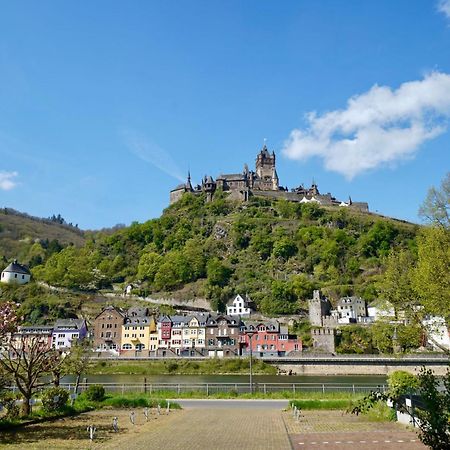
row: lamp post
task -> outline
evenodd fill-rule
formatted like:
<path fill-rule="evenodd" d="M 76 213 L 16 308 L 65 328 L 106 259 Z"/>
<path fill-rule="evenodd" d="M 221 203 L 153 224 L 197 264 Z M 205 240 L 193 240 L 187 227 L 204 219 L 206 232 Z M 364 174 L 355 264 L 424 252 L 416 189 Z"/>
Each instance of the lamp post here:
<path fill-rule="evenodd" d="M 249 339 L 250 353 L 250 362 L 249 366 L 250 370 L 250 381 L 249 379 L 250 385 L 250 393 L 253 394 L 253 382 L 252 375 L 253 377 L 252 370 L 252 338 L 255 333 L 254 331 L 246 331 L 246 335 L 247 335 Z"/>

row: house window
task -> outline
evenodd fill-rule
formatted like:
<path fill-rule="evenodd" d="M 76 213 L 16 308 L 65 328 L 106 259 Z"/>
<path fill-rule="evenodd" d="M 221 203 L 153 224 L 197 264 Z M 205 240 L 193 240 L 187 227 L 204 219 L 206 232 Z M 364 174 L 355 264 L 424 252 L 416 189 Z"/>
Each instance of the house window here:
<path fill-rule="evenodd" d="M 132 349 L 132 345 L 130 344 L 123 344 L 122 348 L 125 350 L 130 350 Z"/>

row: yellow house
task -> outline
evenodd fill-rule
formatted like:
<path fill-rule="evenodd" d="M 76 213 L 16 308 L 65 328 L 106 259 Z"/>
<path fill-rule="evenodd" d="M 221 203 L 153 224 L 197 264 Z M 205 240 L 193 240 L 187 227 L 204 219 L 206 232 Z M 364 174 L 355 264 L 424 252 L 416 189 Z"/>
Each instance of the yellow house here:
<path fill-rule="evenodd" d="M 136 352 L 149 352 L 152 342 L 157 344 L 157 341 L 151 341 L 150 336 L 156 334 L 156 323 L 153 316 L 134 316 L 125 318 L 125 320 L 122 329 L 121 352 L 133 351 Z"/>

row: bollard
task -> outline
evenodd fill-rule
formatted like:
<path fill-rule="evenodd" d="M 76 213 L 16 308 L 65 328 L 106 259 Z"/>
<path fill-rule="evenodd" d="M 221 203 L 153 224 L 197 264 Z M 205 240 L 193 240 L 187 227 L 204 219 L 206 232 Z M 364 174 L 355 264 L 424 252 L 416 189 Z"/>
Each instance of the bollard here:
<path fill-rule="evenodd" d="M 148 407 L 145 407 L 144 410 L 144 415 L 146 419 L 147 422 L 148 420 L 149 415 L 149 411 Z"/>
<path fill-rule="evenodd" d="M 119 429 L 118 428 L 118 417 L 113 417 L 112 424 L 113 430 L 116 434 L 117 433 Z"/>
<path fill-rule="evenodd" d="M 134 427 L 135 423 L 135 413 L 133 410 L 130 414 L 129 419 L 130 417 L 130 421 Z"/>
<path fill-rule="evenodd" d="M 90 441 L 93 441 L 95 436 L 96 428 L 95 429 L 94 425 L 91 425 L 87 427 L 87 432 L 89 433 L 89 437 Z"/>
<path fill-rule="evenodd" d="M 166 414 L 169 414 L 170 410 L 170 403 L 171 402 L 167 401 Z"/>
<path fill-rule="evenodd" d="M 161 415 L 161 407 L 159 403 L 157 406 L 157 414 L 160 415 Z"/>

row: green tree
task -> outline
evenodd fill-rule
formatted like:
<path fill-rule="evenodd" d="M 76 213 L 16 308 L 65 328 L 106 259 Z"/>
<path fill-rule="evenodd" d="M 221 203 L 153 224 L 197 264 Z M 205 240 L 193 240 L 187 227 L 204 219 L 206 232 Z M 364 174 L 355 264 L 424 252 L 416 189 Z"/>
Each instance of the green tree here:
<path fill-rule="evenodd" d="M 371 330 L 373 346 L 381 353 L 393 353 L 393 340 L 394 327 L 392 324 L 380 321 L 377 321 L 372 325 Z"/>
<path fill-rule="evenodd" d="M 448 322 L 450 319 L 450 278 L 449 274 L 450 268 L 450 231 L 441 227 L 430 227 L 425 229 L 419 238 L 418 247 L 418 257 L 417 264 L 413 272 L 413 279 L 412 286 L 426 312 L 437 315 L 443 316 Z"/>
<path fill-rule="evenodd" d="M 207 262 L 207 278 L 208 282 L 211 286 L 215 286 L 224 287 L 228 283 L 231 276 L 232 272 L 231 268 L 230 268 L 217 258 L 214 258 Z"/>
<path fill-rule="evenodd" d="M 440 382 L 430 369 L 423 368 L 418 376 L 419 384 L 419 393 L 423 402 L 425 403 L 425 408 L 416 410 L 416 414 L 418 415 L 420 432 L 419 437 L 424 444 L 435 450 L 448 450 L 450 447 L 450 371 L 444 376 L 442 382 L 443 386 L 443 390 L 439 389 Z"/>
<path fill-rule="evenodd" d="M 419 381 L 416 376 L 406 371 L 399 370 L 391 373 L 388 377 L 389 394 L 392 398 L 397 399 L 401 396 L 415 392 L 419 385 Z"/>
<path fill-rule="evenodd" d="M 357 325 L 349 325 L 340 329 L 339 343 L 336 349 L 338 353 L 354 353 L 359 354 L 368 353 L 372 353 L 372 342 L 370 332 L 367 328 Z"/>
<path fill-rule="evenodd" d="M 389 254 L 386 261 L 386 267 L 383 281 L 381 285 L 383 297 L 389 304 L 393 306 L 396 311 L 403 310 L 414 311 L 419 302 L 419 299 L 412 283 L 413 275 L 413 270 L 415 262 L 413 255 L 407 250 L 401 249 L 396 251 L 392 250 Z"/>
<path fill-rule="evenodd" d="M 276 241 L 273 247 L 273 255 L 277 258 L 281 258 L 287 261 L 291 257 L 295 255 L 297 251 L 297 247 L 296 246 L 289 237 L 284 237 L 277 241 Z"/>
<path fill-rule="evenodd" d="M 141 280 L 148 280 L 151 284 L 154 280 L 157 273 L 158 273 L 159 267 L 163 259 L 163 257 L 157 253 L 153 252 L 143 253 L 139 261 L 137 277 Z"/>
<path fill-rule="evenodd" d="M 442 227 L 448 230 L 450 227 L 450 215 L 449 211 L 450 205 L 450 172 L 448 172 L 442 181 L 440 190 L 434 187 L 430 187 L 426 198 L 419 210 L 419 215 L 427 220 L 431 223 Z"/>

